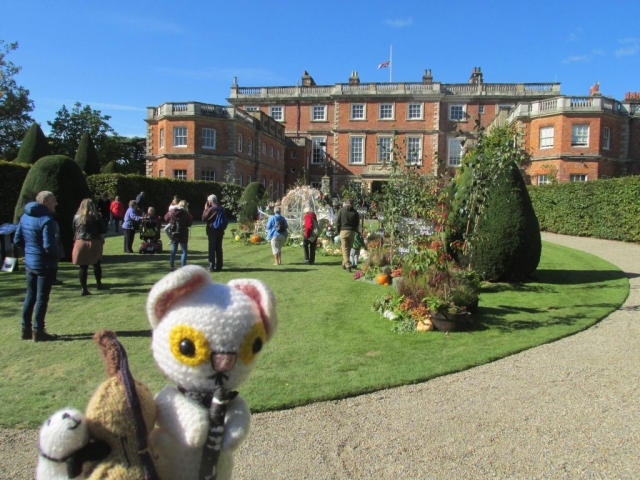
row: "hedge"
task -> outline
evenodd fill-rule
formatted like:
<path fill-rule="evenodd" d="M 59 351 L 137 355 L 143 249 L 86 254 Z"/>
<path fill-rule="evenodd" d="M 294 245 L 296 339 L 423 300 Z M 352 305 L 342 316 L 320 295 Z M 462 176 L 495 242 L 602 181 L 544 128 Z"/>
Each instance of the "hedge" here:
<path fill-rule="evenodd" d="M 640 175 L 618 178 L 584 182 L 577 182 L 554 185 L 529 186 L 528 190 L 542 231 L 546 231 L 573 236 L 584 236 L 631 242 L 640 242 Z"/>
<path fill-rule="evenodd" d="M 147 204 L 154 206 L 158 215 L 164 215 L 175 194 L 189 202 L 189 210 L 197 221 L 201 218 L 202 210 L 208 195 L 215 194 L 225 207 L 231 204 L 232 208 L 228 210 L 230 218 L 237 207 L 238 201 L 244 189 L 238 185 L 204 181 L 188 181 L 165 178 L 152 178 L 140 175 L 108 174 L 99 174 L 86 177 L 88 187 L 96 201 L 102 192 L 106 192 L 111 200 L 118 194 L 125 205 L 137 196 L 140 191 L 145 191 Z M 0 176 L 3 184 L 0 190 L 0 224 L 12 223 L 15 208 L 19 198 L 22 185 L 32 165 L 4 161 L 0 160 Z"/>
<path fill-rule="evenodd" d="M 8 223 L 12 223 L 14 214 L 14 210 L 18 201 L 23 183 L 31 167 L 31 164 L 25 164 L 14 162 L 9 162 L 0 160 L 0 179 L 2 179 L 2 184 L 0 188 L 0 224 Z"/>
<path fill-rule="evenodd" d="M 242 187 L 235 185 L 224 185 L 218 182 L 204 181 L 187 181 L 168 178 L 155 178 L 132 174 L 98 174 L 87 177 L 87 183 L 95 198 L 99 197 L 102 192 L 106 192 L 107 196 L 113 200 L 116 195 L 120 195 L 120 200 L 127 206 L 130 200 L 134 200 L 141 190 L 145 192 L 145 201 L 148 206 L 154 206 L 158 215 L 164 216 L 175 195 L 189 203 L 189 210 L 195 220 L 200 220 L 207 197 L 211 194 L 215 194 L 224 206 L 229 202 L 237 203 L 238 199 L 242 193 Z M 231 193 L 232 198 L 224 198 L 223 189 Z"/>

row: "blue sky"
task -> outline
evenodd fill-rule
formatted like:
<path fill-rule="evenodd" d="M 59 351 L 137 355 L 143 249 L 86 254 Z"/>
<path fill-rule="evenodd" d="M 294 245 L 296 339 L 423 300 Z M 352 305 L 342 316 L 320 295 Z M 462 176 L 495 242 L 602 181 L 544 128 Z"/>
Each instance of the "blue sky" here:
<path fill-rule="evenodd" d="M 535 2 L 509 2 L 498 0 L 343 1 L 327 0 L 320 2 L 280 0 L 273 2 L 247 0 L 222 2 L 216 0 L 183 2 L 132 0 L 125 2 L 0 0 L 0 38 L 7 42 L 18 41 L 20 47 L 7 58 L 23 68 L 15 80 L 30 91 L 36 108 L 32 115 L 45 130 L 63 104 L 70 110 L 77 100 L 112 117 L 109 124 L 121 135 L 145 136 L 146 107 L 173 101 L 196 101 L 225 105 L 235 76 L 240 86 L 296 85 L 306 69 L 320 86 L 347 82 L 352 71 L 357 71 L 362 82 L 389 82 L 389 69 L 377 69 L 378 64 L 388 59 L 393 44 L 393 81 L 419 82 L 425 69 L 431 69 L 435 81 L 446 83 L 467 83 L 473 67 L 482 67 L 485 83 L 538 82 L 560 82 L 563 95 L 588 95 L 590 86 L 599 81 L 602 94 L 621 100 L 627 91 L 640 91 L 640 26 L 640 2 L 636 0 L 612 0 L 608 2 L 589 0 L 539 0 Z"/>

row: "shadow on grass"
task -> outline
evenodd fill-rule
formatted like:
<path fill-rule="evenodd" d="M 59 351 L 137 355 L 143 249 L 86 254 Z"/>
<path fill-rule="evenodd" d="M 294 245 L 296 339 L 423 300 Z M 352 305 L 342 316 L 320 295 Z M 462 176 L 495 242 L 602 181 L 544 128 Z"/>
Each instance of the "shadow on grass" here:
<path fill-rule="evenodd" d="M 583 315 L 567 315 L 565 309 L 560 316 L 549 315 L 551 310 L 557 310 L 553 306 L 546 309 L 518 307 L 500 305 L 496 307 L 481 307 L 478 316 L 473 325 L 472 330 L 484 330 L 490 328 L 496 328 L 506 332 L 511 332 L 523 330 L 533 330 L 561 325 L 566 326 L 572 326 L 584 319 Z M 533 319 L 519 320 L 510 320 L 505 316 L 514 314 L 539 315 L 548 318 L 544 321 L 538 321 Z M 590 307 L 595 308 L 615 309 L 617 305 L 608 303 L 590 305 Z"/>
<path fill-rule="evenodd" d="M 618 280 L 626 277 L 631 278 L 639 276 L 635 274 L 625 274 L 623 271 L 615 270 L 548 270 L 542 269 L 535 272 L 532 276 L 538 283 L 567 285 L 574 284 L 600 283 L 605 281 Z"/>
<path fill-rule="evenodd" d="M 59 335 L 57 342 L 58 341 L 64 342 L 77 341 L 92 340 L 94 336 L 95 332 L 90 332 L 86 333 L 72 334 Z M 147 329 L 148 330 L 130 331 L 115 331 L 116 337 L 131 337 L 146 338 L 150 338 L 152 334 L 151 330 Z"/>

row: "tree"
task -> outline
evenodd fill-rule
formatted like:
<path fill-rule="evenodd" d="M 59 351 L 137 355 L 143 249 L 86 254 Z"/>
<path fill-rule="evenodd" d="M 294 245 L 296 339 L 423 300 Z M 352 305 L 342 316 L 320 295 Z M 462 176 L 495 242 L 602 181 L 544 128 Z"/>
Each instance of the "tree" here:
<path fill-rule="evenodd" d="M 251 228 L 258 215 L 258 207 L 264 199 L 266 191 L 265 187 L 259 182 L 252 182 L 247 185 L 239 201 L 238 214 L 238 222 L 246 227 Z"/>
<path fill-rule="evenodd" d="M 117 160 L 119 172 L 128 173 L 144 175 L 146 172 L 146 138 L 142 137 L 125 137 L 117 136 L 116 138 L 119 148 L 119 157 Z"/>
<path fill-rule="evenodd" d="M 37 193 L 44 190 L 53 192 L 56 196 L 58 203 L 55 216 L 60 228 L 60 236 L 66 260 L 70 262 L 74 235 L 72 227 L 73 218 L 82 200 L 92 196 L 86 182 L 85 177 L 77 163 L 68 157 L 59 155 L 52 155 L 41 158 L 32 166 L 23 183 L 19 199 L 14 211 L 14 223 L 18 223 L 26 204 L 35 200 Z"/>
<path fill-rule="evenodd" d="M 29 114 L 34 108 L 33 101 L 29 99 L 29 90 L 17 85 L 14 77 L 22 69 L 6 59 L 7 55 L 18 48 L 18 42 L 7 44 L 0 39 L 0 158 L 13 159 L 18 155 L 18 148 L 29 127 L 34 121 Z"/>
<path fill-rule="evenodd" d="M 75 156 L 75 160 L 86 175 L 91 175 L 100 173 L 100 164 L 97 151 L 95 147 L 89 132 L 85 132 L 82 137 Z"/>
<path fill-rule="evenodd" d="M 22 141 L 17 157 L 15 161 L 20 163 L 33 164 L 39 159 L 50 154 L 50 149 L 48 141 L 41 129 L 38 123 L 34 122 L 28 130 Z"/>
<path fill-rule="evenodd" d="M 463 161 L 462 171 L 456 182 L 456 194 L 453 204 L 454 224 L 460 227 L 463 233 L 467 260 L 483 279 L 493 281 L 522 281 L 536 269 L 540 259 L 541 247 L 539 224 L 518 166 L 528 161 L 527 153 L 517 144 L 515 130 L 512 126 L 494 127 L 488 134 L 479 132 L 477 145 L 468 152 Z"/>
<path fill-rule="evenodd" d="M 94 110 L 88 105 L 82 106 L 81 102 L 76 102 L 70 113 L 64 104 L 56 114 L 56 119 L 46 122 L 52 127 L 49 135 L 53 152 L 73 158 L 75 157 L 82 136 L 86 131 L 90 134 L 99 156 L 101 165 L 105 165 L 112 160 L 117 160 L 119 153 L 115 131 L 108 123 L 111 117 L 107 115 L 102 115 L 99 110 Z"/>

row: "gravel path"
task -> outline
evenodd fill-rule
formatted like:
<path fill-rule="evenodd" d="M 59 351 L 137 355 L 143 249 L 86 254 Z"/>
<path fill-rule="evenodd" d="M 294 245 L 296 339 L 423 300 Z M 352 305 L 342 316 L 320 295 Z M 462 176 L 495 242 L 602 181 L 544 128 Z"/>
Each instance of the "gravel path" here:
<path fill-rule="evenodd" d="M 320 403 L 285 411 L 253 415 L 251 435 L 236 454 L 235 479 L 391 479 L 395 478 L 438 479 L 544 478 L 579 479 L 593 478 L 640 479 L 640 321 L 636 318 L 640 305 L 640 245 L 543 233 L 543 239 L 595 254 L 625 270 L 631 285 L 630 296 L 620 309 L 588 331 L 489 364 L 420 384 L 393 389 L 344 400 Z M 32 431 L 0 430 L 0 478 L 31 478 L 36 459 L 36 434 Z"/>

